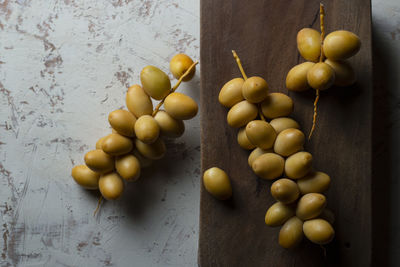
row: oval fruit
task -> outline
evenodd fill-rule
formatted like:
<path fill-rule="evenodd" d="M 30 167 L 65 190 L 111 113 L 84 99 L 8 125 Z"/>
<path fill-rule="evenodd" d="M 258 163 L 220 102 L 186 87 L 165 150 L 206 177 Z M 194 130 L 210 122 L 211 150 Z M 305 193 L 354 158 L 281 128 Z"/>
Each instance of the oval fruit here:
<path fill-rule="evenodd" d="M 138 160 L 141 168 L 146 168 L 150 166 L 153 162 L 153 160 L 145 157 L 136 149 L 134 149 L 132 153 Z"/>
<path fill-rule="evenodd" d="M 291 128 L 300 129 L 300 126 L 294 119 L 286 117 L 282 117 L 280 118 L 276 118 L 270 121 L 270 125 L 274 128 L 277 135 L 284 130 Z"/>
<path fill-rule="evenodd" d="M 244 127 L 247 123 L 251 121 L 257 117 L 258 111 L 257 106 L 245 100 L 242 101 L 234 105 L 229 111 L 227 115 L 227 121 L 230 126 L 234 128 Z"/>
<path fill-rule="evenodd" d="M 140 117 L 139 117 L 136 122 L 134 126 L 135 134 L 136 132 L 136 137 L 140 140 L 145 143 L 150 144 L 156 141 L 159 136 L 160 130 L 159 124 L 157 122 L 152 116 L 148 115 L 144 115 Z"/>
<path fill-rule="evenodd" d="M 185 126 L 182 120 L 178 120 L 171 117 L 168 113 L 163 110 L 159 110 L 154 117 L 158 124 L 160 129 L 160 133 L 164 136 L 175 138 L 180 137 L 184 133 L 185 127 Z"/>
<path fill-rule="evenodd" d="M 115 166 L 116 170 L 120 176 L 124 179 L 128 181 L 135 181 L 139 178 L 140 174 L 140 167 L 141 167 L 138 159 L 132 154 L 126 154 L 128 155 L 118 156 L 115 161 Z"/>
<path fill-rule="evenodd" d="M 190 97 L 184 94 L 175 92 L 170 94 L 166 97 L 164 104 L 165 111 L 172 117 L 178 120 L 187 120 L 192 118 L 197 115 L 198 110 L 198 106 L 196 102 Z"/>
<path fill-rule="evenodd" d="M 314 193 L 321 193 L 325 191 L 329 188 L 331 178 L 326 173 L 315 171 L 308 173 L 305 177 L 304 177 L 298 180 L 297 179 L 297 184 L 301 193 L 303 194 Z"/>
<path fill-rule="evenodd" d="M 176 79 L 180 79 L 180 78 L 190 67 L 194 62 L 193 61 L 190 57 L 183 53 L 175 55 L 171 60 L 170 63 L 170 70 L 173 75 Z M 190 81 L 193 77 L 195 73 L 196 68 L 192 68 L 190 72 L 186 77 L 181 80 L 185 81 Z"/>
<path fill-rule="evenodd" d="M 223 200 L 229 199 L 232 195 L 232 189 L 230 181 L 228 176 L 225 171 L 221 169 L 216 167 L 212 167 L 204 172 L 203 177 L 203 183 L 205 187 L 206 190 L 212 195 L 218 199 Z"/>
<path fill-rule="evenodd" d="M 165 155 L 166 149 L 165 143 L 160 138 L 155 141 L 155 142 L 151 144 L 147 144 L 143 142 L 138 139 L 135 140 L 135 144 L 137 149 L 140 153 L 142 155 L 147 158 L 155 160 L 161 158 Z"/>
<path fill-rule="evenodd" d="M 282 227 L 279 233 L 279 244 L 283 247 L 288 249 L 296 247 L 302 240 L 303 236 L 303 223 L 300 219 L 295 216 L 291 218 L 282 226 Z"/>
<path fill-rule="evenodd" d="M 264 150 L 260 148 L 255 148 L 250 154 L 248 158 L 248 163 L 251 168 L 254 161 L 254 160 L 263 154 L 267 153 L 271 153 L 274 151 L 271 149 Z"/>
<path fill-rule="evenodd" d="M 293 67 L 288 73 L 286 77 L 286 88 L 292 91 L 304 91 L 309 89 L 310 87 L 307 80 L 307 74 L 310 69 L 316 64 L 312 62 L 304 62 Z"/>
<path fill-rule="evenodd" d="M 320 56 L 321 46 L 321 40 L 320 33 L 314 29 L 308 28 L 304 28 L 298 32 L 297 37 L 297 47 L 300 54 L 303 58 L 310 61 L 317 62 Z"/>
<path fill-rule="evenodd" d="M 274 129 L 268 122 L 261 120 L 253 120 L 248 123 L 245 129 L 245 132 L 247 137 L 251 144 L 263 149 L 268 149 L 272 147 L 276 138 L 276 133 Z"/>
<path fill-rule="evenodd" d="M 73 168 L 71 174 L 76 183 L 85 188 L 86 189 L 95 190 L 93 189 L 98 189 L 98 182 L 100 177 L 99 173 L 93 171 L 85 165 L 78 165 L 74 167 Z"/>
<path fill-rule="evenodd" d="M 149 95 L 145 92 L 141 86 L 136 84 L 130 87 L 129 88 L 126 95 L 126 105 L 129 111 L 138 118 L 141 116 L 146 115 L 151 115 L 153 111 L 153 105 Z"/>
<path fill-rule="evenodd" d="M 326 206 L 326 198 L 324 195 L 317 193 L 310 193 L 301 197 L 298 203 L 297 202 L 296 215 L 297 217 L 303 220 L 307 220 L 318 217 Z"/>
<path fill-rule="evenodd" d="M 335 233 L 335 232 L 332 226 L 326 220 L 320 219 L 315 219 L 304 222 L 303 227 L 303 231 L 305 236 L 312 242 L 321 245 L 327 244 L 333 240 Z"/>
<path fill-rule="evenodd" d="M 284 168 L 284 160 L 281 156 L 274 153 L 266 153 L 262 155 L 261 155 L 254 160 L 252 166 L 252 168 L 255 174 L 264 179 L 272 180 L 281 176 L 283 172 Z"/>
<path fill-rule="evenodd" d="M 114 200 L 118 198 L 122 195 L 124 188 L 124 184 L 121 178 L 117 173 L 113 172 L 101 176 L 99 182 L 99 189 L 103 197 L 108 200 Z"/>
<path fill-rule="evenodd" d="M 98 149 L 87 152 L 84 157 L 84 160 L 87 166 L 93 171 L 100 173 L 104 173 L 112 171 L 114 168 L 114 157 L 106 153 L 101 149 Z"/>
<path fill-rule="evenodd" d="M 289 219 L 295 215 L 295 211 L 294 211 L 293 207 L 284 204 L 280 202 L 277 202 L 271 206 L 267 211 L 265 217 L 265 223 L 269 226 L 279 226 L 283 224 Z"/>
<path fill-rule="evenodd" d="M 305 176 L 311 171 L 312 165 L 312 156 L 310 153 L 306 152 L 297 152 L 286 159 L 285 164 L 285 173 L 288 178 L 295 179 L 303 178 Z"/>
<path fill-rule="evenodd" d="M 136 118 L 133 114 L 128 111 L 124 110 L 115 110 L 110 113 L 108 117 L 108 120 L 112 128 L 118 132 L 120 134 L 126 136 L 131 137 L 135 136 L 135 132 L 134 127 L 136 122 Z"/>
<path fill-rule="evenodd" d="M 279 117 L 284 117 L 290 115 L 290 114 L 293 110 L 293 105 L 294 107 L 293 101 L 290 97 L 284 94 L 280 93 L 272 93 L 268 95 L 268 97 L 262 102 L 261 107 L 261 109 L 264 116 L 270 119 L 273 119 Z"/>
<path fill-rule="evenodd" d="M 244 128 L 240 128 L 237 137 L 237 141 L 240 146 L 244 149 L 249 150 L 254 149 L 256 146 L 251 143 L 248 138 L 246 134 L 246 128 L 242 127 Z"/>
<path fill-rule="evenodd" d="M 333 60 L 339 60 L 346 59 L 356 54 L 359 50 L 361 46 L 361 42 L 358 36 L 351 32 L 342 30 L 332 32 L 325 37 L 323 44 L 323 50 L 326 57 Z"/>
<path fill-rule="evenodd" d="M 141 70 L 140 77 L 141 83 L 145 92 L 154 99 L 160 100 L 167 96 L 171 88 L 171 84 L 170 80 L 167 75 L 163 71 L 158 68 L 154 66 L 147 66 Z"/>
<path fill-rule="evenodd" d="M 272 195 L 276 200 L 281 202 L 285 204 L 289 204 L 297 200 L 300 194 L 297 184 L 293 181 L 289 179 L 285 178 L 283 178 L 278 180 L 273 183 L 270 190 Z"/>
<path fill-rule="evenodd" d="M 242 93 L 244 98 L 251 103 L 259 103 L 263 101 L 268 95 L 268 85 L 266 81 L 263 78 L 255 76 L 256 77 L 251 77 L 244 81 L 242 88 Z"/>
<path fill-rule="evenodd" d="M 346 60 L 334 61 L 326 58 L 325 63 L 328 64 L 334 70 L 335 74 L 335 80 L 334 85 L 341 86 L 349 86 L 355 83 L 356 81 L 356 75 L 352 67 L 349 62 L 345 61 Z"/>
<path fill-rule="evenodd" d="M 102 144 L 102 147 L 103 151 L 110 155 L 114 155 L 115 156 L 125 154 L 131 151 L 133 147 L 133 144 L 131 139 L 126 137 L 119 134 L 112 133 L 105 138 Z"/>
<path fill-rule="evenodd" d="M 277 136 L 274 145 L 274 152 L 282 156 L 286 157 L 291 155 L 303 149 L 303 146 L 305 142 L 305 135 L 300 130 L 291 128 L 283 131 Z"/>
<path fill-rule="evenodd" d="M 224 85 L 220 91 L 218 99 L 221 104 L 226 107 L 230 108 L 244 99 L 242 93 L 242 88 L 244 81 L 242 78 L 235 78 L 224 84 Z"/>
<path fill-rule="evenodd" d="M 95 147 L 97 148 L 95 149 L 102 149 L 102 143 L 103 143 L 105 139 L 108 135 L 106 136 L 104 136 L 99 139 L 98 140 L 96 143 Z"/>
<path fill-rule="evenodd" d="M 327 64 L 323 62 L 318 62 L 320 63 L 316 63 L 313 67 L 311 67 L 307 74 L 307 79 L 308 83 L 312 88 L 321 90 L 325 90 L 332 86 L 334 84 L 335 78 L 335 73 L 332 67 L 331 67 Z"/>

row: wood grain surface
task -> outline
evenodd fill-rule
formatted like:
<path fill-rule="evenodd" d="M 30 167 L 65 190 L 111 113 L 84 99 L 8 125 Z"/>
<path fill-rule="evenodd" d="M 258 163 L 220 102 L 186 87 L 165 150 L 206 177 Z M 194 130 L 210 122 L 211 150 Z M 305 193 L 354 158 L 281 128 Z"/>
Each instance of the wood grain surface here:
<path fill-rule="evenodd" d="M 321 247 L 305 241 L 295 250 L 285 250 L 278 245 L 279 228 L 266 227 L 264 220 L 266 210 L 274 201 L 269 192 L 270 182 L 257 178 L 246 163 L 249 152 L 240 148 L 236 140 L 237 130 L 229 127 L 226 122 L 227 110 L 218 103 L 218 93 L 223 84 L 233 78 L 241 76 L 231 53 L 232 48 L 238 52 L 248 76 L 258 75 L 266 78 L 272 92 L 283 92 L 294 98 L 295 108 L 292 117 L 299 121 L 307 134 L 311 126 L 314 91 L 303 93 L 288 92 L 284 85 L 286 75 L 290 68 L 302 61 L 296 49 L 296 34 L 301 28 L 308 27 L 319 28 L 318 11 L 320 2 L 315 0 L 281 1 L 276 0 L 225 1 L 201 0 L 201 139 L 202 171 L 215 165 L 227 171 L 233 184 L 233 199 L 228 202 L 217 201 L 202 188 L 200 210 L 199 266 L 208 266 L 370 266 L 372 261 L 371 159 L 372 113 L 372 78 L 370 2 L 366 0 L 345 1 L 347 0 L 324 1 L 326 13 L 326 32 L 342 29 L 353 31 L 362 39 L 362 47 L 359 53 L 350 60 L 356 71 L 359 80 L 354 86 L 347 88 L 332 88 L 322 93 L 319 105 L 319 114 L 317 127 L 312 139 L 305 148 L 314 155 L 314 168 L 331 174 L 332 184 L 327 194 L 328 206 L 336 215 L 335 229 L 336 237 L 330 245 Z"/>

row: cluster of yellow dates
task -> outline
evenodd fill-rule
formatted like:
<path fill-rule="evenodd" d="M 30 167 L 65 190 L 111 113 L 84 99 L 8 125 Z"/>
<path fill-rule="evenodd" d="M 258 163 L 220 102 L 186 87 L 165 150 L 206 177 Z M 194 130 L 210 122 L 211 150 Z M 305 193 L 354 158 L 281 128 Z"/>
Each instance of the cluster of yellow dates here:
<path fill-rule="evenodd" d="M 184 54 L 177 54 L 170 60 L 170 71 L 179 82 L 172 88 L 168 75 L 155 66 L 148 66 L 142 69 L 140 76 L 141 85 L 136 84 L 130 87 L 126 94 L 126 105 L 128 110 L 119 109 L 111 112 L 107 118 L 112 128 L 112 133 L 99 139 L 96 144 L 96 149 L 86 153 L 84 158 L 85 164 L 76 166 L 72 170 L 72 176 L 77 183 L 87 189 L 99 189 L 104 198 L 110 200 L 116 199 L 122 195 L 124 188 L 124 181 L 135 181 L 139 178 L 142 168 L 148 167 L 153 161 L 161 158 L 165 155 L 166 147 L 162 137 L 175 138 L 179 137 L 183 134 L 185 129 L 183 121 L 193 118 L 198 113 L 198 104 L 186 94 L 174 92 L 182 81 L 188 81 L 194 76 L 196 63 L 191 58 Z M 152 99 L 160 101 L 154 110 Z M 164 110 L 159 109 L 164 104 Z"/>

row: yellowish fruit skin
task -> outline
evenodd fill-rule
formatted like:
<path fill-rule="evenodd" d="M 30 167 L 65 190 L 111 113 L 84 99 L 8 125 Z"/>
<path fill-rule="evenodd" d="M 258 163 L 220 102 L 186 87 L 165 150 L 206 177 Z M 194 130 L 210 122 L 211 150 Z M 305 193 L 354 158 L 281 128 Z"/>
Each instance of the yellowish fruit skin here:
<path fill-rule="evenodd" d="M 154 66 L 147 66 L 143 68 L 140 74 L 140 78 L 142 86 L 145 92 L 155 100 L 162 100 L 169 92 L 171 88 L 171 83 L 167 75 L 163 71 L 158 68 Z"/>
<path fill-rule="evenodd" d="M 319 60 L 321 48 L 321 39 L 320 34 L 317 30 L 309 28 L 303 28 L 298 32 L 297 37 L 297 47 L 300 54 L 303 58 L 309 61 L 316 62 Z"/>
<path fill-rule="evenodd" d="M 132 154 L 129 154 L 125 155 L 116 157 L 115 166 L 118 173 L 124 180 L 129 181 L 135 181 L 139 178 L 141 170 L 141 167 L 138 159 Z"/>
<path fill-rule="evenodd" d="M 158 139 L 160 132 L 160 128 L 157 122 L 152 116 L 148 115 L 144 115 L 140 117 L 139 117 L 134 126 L 135 134 L 136 132 L 136 137 L 143 142 L 147 144 L 150 144 L 154 142 Z"/>
<path fill-rule="evenodd" d="M 153 111 L 153 105 L 150 96 L 145 92 L 141 86 L 136 84 L 136 85 L 131 86 L 128 90 L 126 96 L 126 105 L 129 111 L 137 118 L 144 115 L 151 115 Z"/>
<path fill-rule="evenodd" d="M 312 171 L 304 177 L 298 180 L 297 181 L 298 186 L 302 194 L 315 193 L 321 193 L 325 191 L 329 188 L 330 182 L 331 180 L 329 176 L 325 173 L 317 171 Z"/>
<path fill-rule="evenodd" d="M 95 146 L 97 150 L 98 149 L 102 149 L 102 144 L 105 139 L 108 135 L 106 136 L 104 136 L 98 139 L 98 141 L 97 141 Z M 117 133 L 116 130 L 115 133 Z"/>
<path fill-rule="evenodd" d="M 256 146 L 251 143 L 248 138 L 246 134 L 246 128 L 242 127 L 244 128 L 240 128 L 237 137 L 237 141 L 241 148 L 248 150 L 254 149 Z"/>
<path fill-rule="evenodd" d="M 146 168 L 152 165 L 153 161 L 152 159 L 147 158 L 140 153 L 137 149 L 134 149 L 132 153 L 138 160 L 141 168 Z"/>
<path fill-rule="evenodd" d="M 123 181 L 117 173 L 113 172 L 101 176 L 99 182 L 99 189 L 103 197 L 108 200 L 115 200 L 119 198 L 122 194 L 124 189 L 124 185 Z"/>
<path fill-rule="evenodd" d="M 112 128 L 118 132 L 120 134 L 126 136 L 131 137 L 135 136 L 135 133 L 134 126 L 136 122 L 136 118 L 133 114 L 128 111 L 124 110 L 115 110 L 110 113 L 108 117 L 108 120 Z"/>
<path fill-rule="evenodd" d="M 171 60 L 170 63 L 170 70 L 173 75 L 176 79 L 179 79 L 190 67 L 194 62 L 193 61 L 190 57 L 183 53 L 175 55 Z M 186 81 L 190 81 L 193 77 L 195 73 L 196 68 L 193 68 L 188 75 L 184 78 L 182 80 L 186 82 Z"/>
<path fill-rule="evenodd" d="M 290 249 L 295 247 L 299 245 L 303 238 L 303 223 L 300 219 L 295 216 L 291 218 L 282 226 L 282 227 L 279 233 L 279 243 L 283 248 Z"/>
<path fill-rule="evenodd" d="M 92 171 L 100 173 L 104 173 L 112 171 L 114 168 L 114 157 L 106 153 L 101 149 L 98 149 L 87 152 L 84 157 L 84 160 L 86 164 Z"/>
<path fill-rule="evenodd" d="M 307 74 L 307 79 L 308 83 L 312 88 L 321 90 L 325 90 L 329 88 L 334 84 L 335 78 L 335 73 L 332 67 L 331 67 L 327 64 L 323 62 L 318 62 L 320 63 L 316 63 L 313 67 L 311 67 Z"/>
<path fill-rule="evenodd" d="M 71 174 L 76 183 L 86 189 L 93 190 L 98 189 L 98 182 L 100 177 L 99 173 L 93 171 L 85 165 L 78 165 L 74 167 L 73 168 Z"/>
<path fill-rule="evenodd" d="M 335 80 L 334 85 L 345 87 L 345 86 L 349 86 L 355 83 L 356 81 L 356 75 L 352 67 L 348 61 L 342 60 L 335 61 L 328 59 L 327 58 L 324 62 L 330 66 L 334 70 L 335 74 Z"/>
<path fill-rule="evenodd" d="M 263 149 L 268 149 L 272 148 L 273 145 L 276 138 L 276 133 L 274 129 L 268 122 L 261 120 L 254 120 L 250 122 L 249 122 L 246 127 L 245 129 L 246 135 L 251 144 L 252 144 Z"/>
<path fill-rule="evenodd" d="M 225 200 L 229 199 L 232 195 L 232 189 L 230 181 L 228 176 L 225 171 L 221 169 L 216 167 L 212 167 L 204 172 L 203 177 L 203 183 L 207 191 L 216 198 L 220 200 Z"/>
<path fill-rule="evenodd" d="M 242 88 L 242 93 L 244 98 L 251 103 L 259 103 L 263 101 L 268 95 L 269 90 L 268 89 L 268 84 L 263 78 L 255 76 L 249 78 L 245 81 L 244 82 Z"/>
<path fill-rule="evenodd" d="M 280 118 L 276 118 L 270 121 L 270 125 L 274 128 L 277 134 L 277 135 L 284 130 L 291 128 L 300 129 L 300 126 L 294 119 L 286 117 L 282 117 Z"/>
<path fill-rule="evenodd" d="M 271 186 L 271 194 L 276 200 L 281 202 L 285 204 L 289 204 L 292 203 L 297 200 L 300 194 L 297 184 L 293 181 L 289 179 L 285 178 L 283 178 L 274 182 Z"/>
<path fill-rule="evenodd" d="M 248 163 L 251 168 L 254 161 L 254 160 L 263 154 L 268 153 L 273 153 L 273 149 L 270 149 L 264 150 L 260 148 L 255 148 L 250 154 L 248 158 Z"/>
<path fill-rule="evenodd" d="M 116 156 L 121 155 L 128 153 L 132 150 L 133 146 L 132 140 L 130 138 L 123 136 L 119 134 L 112 133 L 105 138 L 102 144 L 102 150 L 106 153 L 110 155 Z"/>
<path fill-rule="evenodd" d="M 285 173 L 288 178 L 294 179 L 298 179 L 302 178 L 308 174 L 311 170 L 312 166 L 312 155 L 308 152 L 301 151 L 303 152 L 298 152 L 288 157 L 285 162 Z"/>
<path fill-rule="evenodd" d="M 166 148 L 165 144 L 161 138 L 158 138 L 155 142 L 151 144 L 147 144 L 143 142 L 138 139 L 135 140 L 136 149 L 140 152 L 140 154 L 149 159 L 155 160 L 160 159 L 164 156 L 166 152 Z"/>
<path fill-rule="evenodd" d="M 242 78 L 235 78 L 225 83 L 220 92 L 218 97 L 219 103 L 228 108 L 230 108 L 236 104 L 244 100 L 244 98 L 242 94 L 242 88 L 244 81 Z"/>
<path fill-rule="evenodd" d="M 198 106 L 196 102 L 190 97 L 184 94 L 176 92 L 169 94 L 166 98 L 164 104 L 164 108 L 167 113 L 172 117 L 178 120 L 187 120 L 192 118 L 197 115 L 198 110 Z"/>
<path fill-rule="evenodd" d="M 159 110 L 154 117 L 154 118 L 157 122 L 160 128 L 160 133 L 164 136 L 175 138 L 182 136 L 185 130 L 185 126 L 183 121 L 175 119 L 169 115 L 166 111 L 162 110 Z"/>
<path fill-rule="evenodd" d="M 296 212 L 296 216 L 301 219 L 303 220 L 307 220 L 318 217 L 326 206 L 326 198 L 324 195 L 317 193 L 310 193 L 301 197 L 297 205 Z"/>
<path fill-rule="evenodd" d="M 293 100 L 288 96 L 284 94 L 280 93 L 272 93 L 267 96 L 267 98 L 262 102 L 261 107 L 261 108 L 263 115 L 267 118 L 272 119 L 280 117 L 284 117 L 289 115 L 292 113 L 294 106 Z"/>
<path fill-rule="evenodd" d="M 265 217 L 265 221 L 266 225 L 273 227 L 279 226 L 282 225 L 289 219 L 295 215 L 295 212 L 292 206 L 284 204 L 280 202 L 277 202 L 271 206 L 267 211 Z"/>
<path fill-rule="evenodd" d="M 307 74 L 310 69 L 316 64 L 312 62 L 305 62 L 295 66 L 291 69 L 289 71 L 286 77 L 286 87 L 288 90 L 301 92 L 310 89 L 310 87 L 307 80 Z"/>
<path fill-rule="evenodd" d="M 274 152 L 282 156 L 287 157 L 299 151 L 303 150 L 303 148 L 305 141 L 305 137 L 304 133 L 297 129 L 291 128 L 290 128 L 281 132 L 277 137 L 274 144 Z"/>
<path fill-rule="evenodd" d="M 341 60 L 346 59 L 356 54 L 359 50 L 361 46 L 361 42 L 359 37 L 355 34 L 349 31 L 343 30 L 339 30 L 329 33 L 325 38 L 323 44 L 323 50 L 324 54 L 328 59 L 335 60 Z"/>
<path fill-rule="evenodd" d="M 284 160 L 280 155 L 273 153 L 266 153 L 259 156 L 254 160 L 252 164 L 252 168 L 255 174 L 261 178 L 265 179 L 270 180 L 280 177 L 282 175 L 284 168 Z"/>
<path fill-rule="evenodd" d="M 330 243 L 333 239 L 335 235 L 335 232 L 333 228 L 330 223 L 325 220 L 321 219 L 314 219 L 304 222 L 303 227 L 303 231 L 305 236 L 312 242 L 316 244 L 323 245 Z"/>
<path fill-rule="evenodd" d="M 227 117 L 227 121 L 230 126 L 234 128 L 244 127 L 247 123 L 251 121 L 257 117 L 258 111 L 257 106 L 245 100 L 242 101 L 234 105 L 228 112 Z"/>

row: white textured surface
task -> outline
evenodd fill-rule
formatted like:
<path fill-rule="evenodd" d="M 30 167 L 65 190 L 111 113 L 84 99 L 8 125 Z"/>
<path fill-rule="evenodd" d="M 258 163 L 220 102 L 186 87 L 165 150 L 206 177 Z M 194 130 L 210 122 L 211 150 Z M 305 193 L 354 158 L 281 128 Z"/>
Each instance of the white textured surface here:
<path fill-rule="evenodd" d="M 198 117 L 186 123 L 187 131 L 183 137 L 170 144 L 167 156 L 145 172 L 139 183 L 131 184 L 120 200 L 104 204 L 96 218 L 92 216 L 99 195 L 80 189 L 72 180 L 69 174 L 72 166 L 83 162 L 83 154 L 94 147 L 96 140 L 108 132 L 107 113 L 124 105 L 124 94 L 129 84 L 137 83 L 140 70 L 146 65 L 156 65 L 167 71 L 169 59 L 177 52 L 185 52 L 195 59 L 199 59 L 199 0 L 161 1 L 152 0 L 82 1 L 67 0 L 61 1 L 7 1 L 0 1 L 0 224 L 2 238 L 0 242 L 0 266 L 196 266 L 197 251 L 200 163 Z M 377 44 L 391 51 L 392 58 L 390 68 L 394 110 L 399 98 L 400 42 L 400 4 L 395 0 L 373 0 L 374 32 Z M 194 80 L 178 89 L 199 100 L 199 72 Z M 395 235 L 392 255 L 400 255 L 400 241 L 398 222 L 394 219 L 393 228 Z M 398 112 L 393 111 L 394 124 L 392 137 L 399 135 Z M 399 165 L 394 161 L 393 176 L 400 174 Z M 400 189 L 396 182 L 392 189 Z M 393 197 L 395 204 L 399 197 Z"/>

